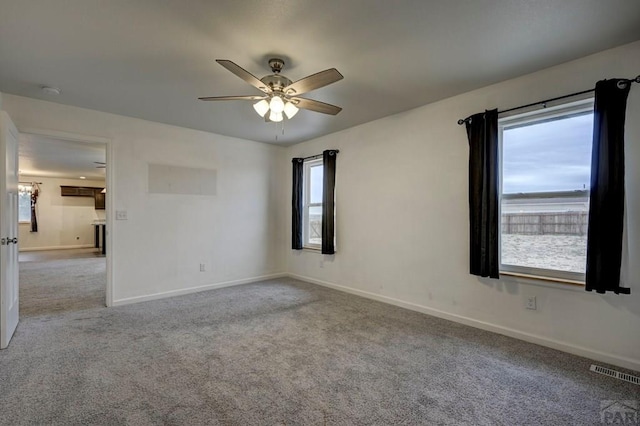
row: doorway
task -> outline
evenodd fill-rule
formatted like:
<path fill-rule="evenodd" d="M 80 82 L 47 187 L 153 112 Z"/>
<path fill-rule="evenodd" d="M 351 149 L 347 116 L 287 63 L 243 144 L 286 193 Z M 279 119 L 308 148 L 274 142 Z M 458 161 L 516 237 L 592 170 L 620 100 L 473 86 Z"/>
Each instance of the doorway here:
<path fill-rule="evenodd" d="M 20 318 L 42 316 L 110 306 L 110 257 L 108 224 L 108 177 L 110 144 L 108 139 L 48 131 L 21 129 L 19 141 L 20 220 L 19 224 Z"/>

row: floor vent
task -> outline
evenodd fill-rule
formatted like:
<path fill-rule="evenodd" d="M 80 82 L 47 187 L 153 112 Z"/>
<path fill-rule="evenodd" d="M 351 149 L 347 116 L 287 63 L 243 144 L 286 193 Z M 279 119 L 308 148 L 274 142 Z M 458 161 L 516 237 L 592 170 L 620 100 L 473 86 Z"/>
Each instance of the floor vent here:
<path fill-rule="evenodd" d="M 621 380 L 629 382 L 640 386 L 640 378 L 629 374 L 619 372 L 615 370 L 591 364 L 590 371 L 591 371 L 608 376 Z"/>

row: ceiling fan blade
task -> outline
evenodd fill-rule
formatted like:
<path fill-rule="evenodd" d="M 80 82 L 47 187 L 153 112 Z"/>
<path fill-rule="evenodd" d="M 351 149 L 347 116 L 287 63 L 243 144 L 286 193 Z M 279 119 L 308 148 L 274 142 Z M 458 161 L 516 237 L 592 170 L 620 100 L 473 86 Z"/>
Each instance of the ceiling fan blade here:
<path fill-rule="evenodd" d="M 311 75 L 301 79 L 291 84 L 283 89 L 286 94 L 295 95 L 299 95 L 328 85 L 343 79 L 343 76 L 334 67 Z"/>
<path fill-rule="evenodd" d="M 198 98 L 199 100 L 208 101 L 212 101 L 235 100 L 259 100 L 268 98 L 265 96 L 255 95 L 247 95 L 245 96 L 231 96 L 209 97 L 202 97 Z"/>
<path fill-rule="evenodd" d="M 298 108 L 306 109 L 311 111 L 318 112 L 331 115 L 335 115 L 339 113 L 343 108 L 333 105 L 329 104 L 315 100 L 306 99 L 306 98 L 295 97 L 291 99 Z"/>
<path fill-rule="evenodd" d="M 256 77 L 238 65 L 231 61 L 222 59 L 218 59 L 215 61 L 234 74 L 253 86 L 265 93 L 270 93 L 271 89 Z"/>

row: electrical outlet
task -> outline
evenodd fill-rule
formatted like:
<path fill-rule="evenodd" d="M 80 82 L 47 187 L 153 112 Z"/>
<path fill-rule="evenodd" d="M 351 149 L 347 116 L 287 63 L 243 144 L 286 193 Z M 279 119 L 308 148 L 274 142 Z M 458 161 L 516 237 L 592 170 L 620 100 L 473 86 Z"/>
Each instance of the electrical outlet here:
<path fill-rule="evenodd" d="M 205 265 L 204 263 L 200 263 L 199 268 L 200 272 L 205 272 Z"/>
<path fill-rule="evenodd" d="M 127 211 L 125 210 L 116 210 L 116 220 L 127 220 Z"/>
<path fill-rule="evenodd" d="M 535 310 L 537 309 L 536 298 L 535 296 L 526 296 L 525 301 L 525 307 L 526 309 Z"/>

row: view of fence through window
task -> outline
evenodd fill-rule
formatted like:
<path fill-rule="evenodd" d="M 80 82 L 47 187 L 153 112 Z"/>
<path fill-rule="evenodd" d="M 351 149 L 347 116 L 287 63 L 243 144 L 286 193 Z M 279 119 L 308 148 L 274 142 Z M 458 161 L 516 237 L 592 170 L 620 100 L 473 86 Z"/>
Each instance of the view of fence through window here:
<path fill-rule="evenodd" d="M 586 246 L 588 217 L 593 113 L 583 112 L 503 128 L 502 141 L 501 263 L 505 265 L 584 273 L 586 265 Z"/>

